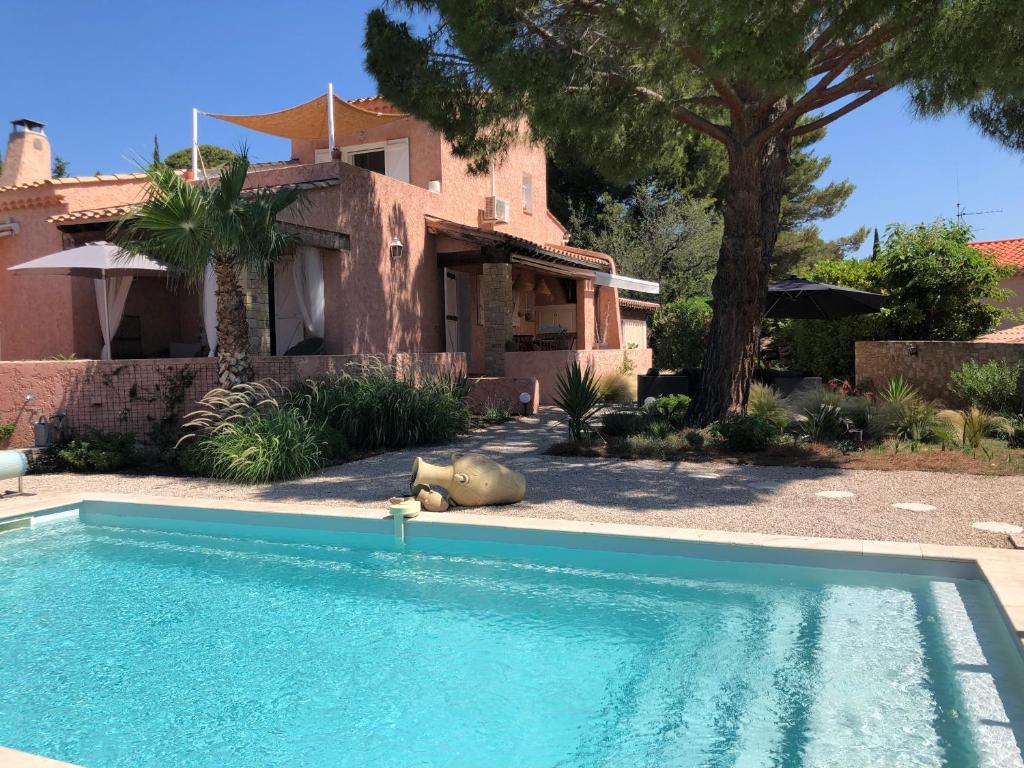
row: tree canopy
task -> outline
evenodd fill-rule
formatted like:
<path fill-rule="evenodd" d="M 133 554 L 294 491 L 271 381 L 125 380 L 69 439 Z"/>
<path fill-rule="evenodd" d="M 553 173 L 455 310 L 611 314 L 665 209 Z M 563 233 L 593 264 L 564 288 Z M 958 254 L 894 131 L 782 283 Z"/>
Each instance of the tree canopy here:
<path fill-rule="evenodd" d="M 520 137 L 524 116 L 533 137 L 553 146 L 573 146 L 579 156 L 593 158 L 606 176 L 636 179 L 684 153 L 695 132 L 720 144 L 727 158 L 722 241 L 713 289 L 715 303 L 701 385 L 690 414 L 697 423 L 707 423 L 745 407 L 761 328 L 769 272 L 779 234 L 785 184 L 794 143 L 895 88 L 903 89 L 921 114 L 968 108 L 985 100 L 996 107 L 1024 94 L 1024 14 L 1019 0 L 812 0 L 798 4 L 773 0 L 635 0 L 627 4 L 593 0 L 397 0 L 389 6 L 426 14 L 437 22 L 422 36 L 381 8 L 368 14 L 366 33 L 367 66 L 388 99 L 440 129 L 458 153 L 480 170 Z"/>
<path fill-rule="evenodd" d="M 199 150 L 203 163 L 207 170 L 224 167 L 238 156 L 235 152 L 219 146 L 207 144 L 199 144 Z M 192 150 L 190 146 L 169 154 L 164 158 L 163 163 L 174 170 L 186 170 L 192 168 Z M 154 152 L 160 151 L 155 136 L 154 139 Z"/>

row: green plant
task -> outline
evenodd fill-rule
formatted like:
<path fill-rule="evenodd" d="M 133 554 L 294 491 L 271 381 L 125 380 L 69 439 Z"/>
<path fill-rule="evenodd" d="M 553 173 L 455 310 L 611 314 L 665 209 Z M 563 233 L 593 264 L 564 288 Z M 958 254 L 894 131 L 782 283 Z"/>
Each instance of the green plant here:
<path fill-rule="evenodd" d="M 398 449 L 412 446 L 451 441 L 469 429 L 470 413 L 465 401 L 467 389 L 464 378 L 451 375 L 421 375 L 418 380 L 397 377 L 392 369 L 379 360 L 372 360 L 341 373 L 304 381 L 291 401 L 314 423 L 327 425 L 341 433 L 351 448 L 361 450 Z"/>
<path fill-rule="evenodd" d="M 1009 448 L 1020 449 L 1024 449 L 1024 414 L 1007 418 L 1007 427 L 1005 436 Z"/>
<path fill-rule="evenodd" d="M 648 418 L 645 413 L 634 411 L 617 411 L 603 414 L 600 432 L 606 437 L 623 437 L 643 432 L 648 425 Z"/>
<path fill-rule="evenodd" d="M 751 415 L 760 417 L 773 424 L 781 435 L 793 418 L 789 403 L 773 388 L 756 382 L 751 384 L 746 412 Z"/>
<path fill-rule="evenodd" d="M 264 408 L 275 408 L 279 406 L 279 398 L 283 393 L 279 385 L 270 379 L 265 381 L 237 384 L 228 388 L 216 388 L 209 391 L 197 404 L 197 409 L 186 415 L 182 429 L 184 433 L 178 441 L 177 446 L 185 444 L 192 440 L 217 433 L 243 417 L 253 410 Z"/>
<path fill-rule="evenodd" d="M 228 160 L 214 182 L 192 184 L 164 163 L 151 165 L 145 170 L 148 180 L 145 199 L 118 222 L 109 235 L 126 255 L 145 255 L 168 267 L 168 277 L 194 287 L 203 280 L 208 264 L 216 276 L 219 380 L 223 386 L 252 380 L 254 374 L 248 352 L 249 329 L 240 276 L 246 270 L 262 275 L 298 240 L 296 234 L 279 226 L 278 215 L 304 200 L 304 193 L 295 186 L 258 186 L 243 190 L 250 166 L 245 150 Z"/>
<path fill-rule="evenodd" d="M 677 429 L 683 425 L 691 400 L 689 396 L 681 394 L 667 395 L 656 398 L 646 409 L 653 415 L 667 422 Z"/>
<path fill-rule="evenodd" d="M 701 364 L 712 314 L 711 308 L 706 300 L 697 298 L 679 300 L 663 306 L 654 313 L 651 322 L 651 345 L 654 352 L 655 367 L 674 370 L 696 367 Z"/>
<path fill-rule="evenodd" d="M 239 418 L 224 423 L 222 428 L 198 440 L 188 449 L 188 464 L 207 476 L 241 483 L 260 483 L 298 478 L 316 470 L 322 463 L 323 438 L 320 429 L 309 421 L 297 408 L 270 407 L 263 410 L 250 410 Z"/>
<path fill-rule="evenodd" d="M 695 430 L 689 430 L 684 433 L 684 438 L 686 442 L 691 448 L 698 449 L 702 448 L 706 442 L 706 438 L 703 431 L 694 429 Z"/>
<path fill-rule="evenodd" d="M 950 374 L 950 388 L 959 399 L 971 406 L 998 413 L 1011 412 L 1024 406 L 1024 365 L 1017 363 L 1013 364 L 1002 361 L 991 361 L 981 364 L 971 360 L 963 363 L 960 369 Z"/>
<path fill-rule="evenodd" d="M 727 447 L 732 450 L 741 452 L 762 451 L 774 444 L 778 438 L 778 431 L 773 423 L 759 416 L 747 414 L 737 414 L 726 417 L 714 425 L 714 429 L 724 440 Z"/>
<path fill-rule="evenodd" d="M 135 459 L 135 434 L 97 430 L 93 429 L 87 431 L 77 438 L 71 440 L 65 447 L 58 451 L 58 458 L 71 468 L 83 471 L 114 471 L 131 465 Z"/>
<path fill-rule="evenodd" d="M 666 435 L 643 434 L 633 435 L 626 438 L 625 451 L 628 456 L 641 459 L 650 458 L 665 459 L 677 454 L 684 449 L 683 439 L 679 433 L 671 432 Z"/>
<path fill-rule="evenodd" d="M 480 418 L 484 421 L 491 424 L 499 424 L 504 423 L 510 420 L 515 416 L 511 406 L 506 401 L 498 400 L 489 400 L 480 411 Z"/>
<path fill-rule="evenodd" d="M 812 442 L 823 443 L 829 443 L 838 439 L 844 430 L 840 406 L 822 403 L 817 410 L 808 410 L 803 412 L 800 419 L 794 423 L 799 435 Z"/>
<path fill-rule="evenodd" d="M 0 422 L 0 446 L 5 446 L 13 434 L 16 427 L 16 423 L 6 422 Z"/>
<path fill-rule="evenodd" d="M 954 425 L 933 404 L 916 399 L 906 401 L 891 411 L 888 420 L 888 432 L 898 440 L 908 440 L 913 444 L 924 442 L 953 443 L 957 436 Z"/>
<path fill-rule="evenodd" d="M 911 385 L 901 376 L 897 376 L 890 380 L 886 385 L 878 394 L 883 400 L 891 405 L 899 405 L 912 402 L 918 399 L 918 394 L 916 389 Z"/>
<path fill-rule="evenodd" d="M 976 456 L 984 438 L 1012 432 L 1014 428 L 1010 420 L 977 407 L 973 406 L 960 411 L 945 411 L 940 414 L 959 434 L 961 445 L 966 449 L 971 449 Z"/>
<path fill-rule="evenodd" d="M 655 416 L 649 420 L 646 430 L 646 434 L 648 434 L 659 439 L 665 439 L 676 431 L 672 423 L 665 419 Z"/>
<path fill-rule="evenodd" d="M 637 377 L 619 370 L 601 378 L 599 384 L 602 400 L 608 403 L 624 403 L 636 401 Z"/>
<path fill-rule="evenodd" d="M 557 376 L 555 392 L 554 404 L 563 411 L 571 440 L 575 442 L 582 442 L 585 438 L 595 434 L 591 422 L 600 409 L 602 401 L 599 383 L 589 368 L 583 370 L 578 361 L 574 360 Z"/>

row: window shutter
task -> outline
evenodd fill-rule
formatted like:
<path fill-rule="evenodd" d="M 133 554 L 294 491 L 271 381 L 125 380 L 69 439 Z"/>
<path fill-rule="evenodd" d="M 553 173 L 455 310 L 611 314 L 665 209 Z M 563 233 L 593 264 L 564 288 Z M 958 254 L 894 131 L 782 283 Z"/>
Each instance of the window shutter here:
<path fill-rule="evenodd" d="M 385 164 L 387 176 L 407 183 L 410 181 L 409 156 L 409 144 L 407 138 L 386 141 L 385 150 Z"/>

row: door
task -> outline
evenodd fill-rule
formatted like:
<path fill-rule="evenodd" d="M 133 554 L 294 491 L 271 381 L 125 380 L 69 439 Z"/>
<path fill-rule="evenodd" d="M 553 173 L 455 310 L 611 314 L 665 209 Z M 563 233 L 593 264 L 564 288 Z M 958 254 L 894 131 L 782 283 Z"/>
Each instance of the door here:
<path fill-rule="evenodd" d="M 460 331 L 459 300 L 459 282 L 457 273 L 452 270 L 443 269 L 444 291 L 445 351 L 451 353 L 467 351 L 462 348 L 462 335 Z"/>

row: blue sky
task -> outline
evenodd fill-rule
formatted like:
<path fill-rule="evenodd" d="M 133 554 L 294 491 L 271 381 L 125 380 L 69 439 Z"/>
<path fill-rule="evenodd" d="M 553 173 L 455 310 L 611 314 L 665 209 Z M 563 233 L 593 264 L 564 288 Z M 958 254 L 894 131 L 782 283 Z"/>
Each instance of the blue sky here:
<path fill-rule="evenodd" d="M 285 4 L 268 0 L 164 3 L 116 0 L 41 0 L 3 4 L 6 38 L 0 54 L 0 71 L 6 73 L 0 95 L 0 121 L 26 116 L 45 122 L 55 153 L 69 161 L 71 174 L 133 170 L 135 154 L 150 157 L 154 132 L 165 154 L 190 143 L 190 107 L 225 113 L 264 112 L 286 107 L 318 95 L 330 80 L 343 98 L 373 94 L 377 88 L 363 69 L 361 45 L 364 15 L 378 0 L 309 0 Z M 957 199 L 970 211 L 998 209 L 1002 212 L 968 218 L 980 240 L 1024 236 L 1024 159 L 998 147 L 957 116 L 923 122 L 912 117 L 902 93 L 892 93 L 834 123 L 819 150 L 833 156 L 830 178 L 850 178 L 858 187 L 844 213 L 821 225 L 826 237 L 843 235 L 862 225 L 882 229 L 890 222 L 916 223 L 954 214 Z M 287 142 L 253 133 L 207 118 L 200 123 L 201 141 L 234 147 L 247 140 L 254 160 L 286 158 Z"/>

